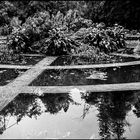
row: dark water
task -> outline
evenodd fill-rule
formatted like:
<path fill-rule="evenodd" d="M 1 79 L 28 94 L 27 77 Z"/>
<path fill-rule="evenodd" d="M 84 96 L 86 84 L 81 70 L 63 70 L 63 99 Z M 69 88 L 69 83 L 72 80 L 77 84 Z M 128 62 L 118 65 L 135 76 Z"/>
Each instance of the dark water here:
<path fill-rule="evenodd" d="M 31 86 L 61 86 L 80 85 L 88 85 L 107 84 L 123 83 L 136 82 L 140 82 L 140 65 L 136 65 L 136 66 L 115 67 L 105 68 L 87 69 L 66 69 L 50 70 L 46 70 L 37 78 L 29 85 Z"/>
<path fill-rule="evenodd" d="M 140 91 L 115 92 L 101 93 L 90 93 L 82 94 L 77 90 L 76 92 L 72 90 L 71 94 L 45 94 L 41 96 L 38 96 L 26 94 L 20 94 L 11 102 L 0 112 L 0 139 L 7 138 L 38 138 L 36 139 L 43 138 L 71 138 L 102 139 L 100 138 L 109 139 L 124 139 L 122 138 L 131 139 L 136 139 L 140 138 L 140 132 L 139 134 L 140 126 Z"/>
<path fill-rule="evenodd" d="M 20 65 L 34 65 L 40 61 L 45 57 L 43 56 L 21 56 L 17 57 L 17 58 L 12 60 L 8 60 L 0 58 L 0 64 L 5 64 Z"/>
<path fill-rule="evenodd" d="M 57 58 L 54 62 L 52 62 L 51 66 L 56 66 L 61 65 L 59 66 L 68 65 L 82 65 L 97 64 L 104 64 L 111 63 L 126 62 L 135 61 L 140 60 L 140 59 L 131 57 L 125 58 L 127 57 L 116 56 L 110 55 L 107 59 L 107 57 L 101 59 L 101 57 L 98 61 L 98 58 L 92 58 L 94 57 L 90 58 L 89 56 L 89 58 L 85 56 L 61 56 Z"/>
<path fill-rule="evenodd" d="M 26 71 L 25 69 L 21 70 L 22 69 L 18 70 L 20 69 L 7 69 L 1 68 L 0 71 L 0 86 L 3 86 L 9 83 L 17 77 Z"/>

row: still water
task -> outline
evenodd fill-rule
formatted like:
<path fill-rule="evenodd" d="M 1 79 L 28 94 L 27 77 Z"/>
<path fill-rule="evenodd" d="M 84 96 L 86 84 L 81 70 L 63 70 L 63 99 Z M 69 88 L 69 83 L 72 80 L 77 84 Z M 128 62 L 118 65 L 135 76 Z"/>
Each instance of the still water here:
<path fill-rule="evenodd" d="M 123 83 L 136 82 L 140 82 L 140 65 L 137 65 L 135 66 L 114 67 L 106 68 L 86 69 L 58 69 L 46 70 L 37 78 L 29 85 L 31 86 L 62 86 L 81 85 L 88 85 L 107 84 Z"/>
<path fill-rule="evenodd" d="M 25 94 L 25 93 L 20 94 L 11 102 L 0 112 L 0 139 L 7 138 L 44 138 L 62 138 L 60 139 L 72 138 L 103 139 L 101 138 L 108 139 L 124 139 L 122 138 L 131 139 L 136 139 L 140 138 L 140 132 L 139 134 L 140 126 L 140 91 L 134 91 L 99 93 L 82 93 L 77 89 L 73 89 L 70 93 L 62 94 L 44 94 L 40 96 L 34 95 Z"/>
<path fill-rule="evenodd" d="M 3 86 L 9 83 L 17 77 L 24 73 L 26 70 L 24 69 L 12 69 L 0 68 L 0 86 Z"/>

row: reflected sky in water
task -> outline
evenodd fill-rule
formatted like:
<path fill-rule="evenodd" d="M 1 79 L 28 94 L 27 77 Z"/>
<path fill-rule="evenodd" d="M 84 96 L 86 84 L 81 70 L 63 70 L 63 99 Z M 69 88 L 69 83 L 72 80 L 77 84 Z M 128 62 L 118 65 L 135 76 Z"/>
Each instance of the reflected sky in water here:
<path fill-rule="evenodd" d="M 102 138 L 106 139 L 117 138 L 115 139 L 132 138 L 140 138 L 139 130 L 140 128 L 140 92 L 138 91 L 117 92 L 99 93 L 83 93 L 77 89 L 73 89 L 70 93 L 62 94 L 45 94 L 41 96 L 25 94 L 21 94 L 16 97 L 13 101 L 0 112 L 0 131 L 1 133 L 0 138 L 62 138 L 83 138 L 92 139 L 96 138 L 100 139 Z"/>

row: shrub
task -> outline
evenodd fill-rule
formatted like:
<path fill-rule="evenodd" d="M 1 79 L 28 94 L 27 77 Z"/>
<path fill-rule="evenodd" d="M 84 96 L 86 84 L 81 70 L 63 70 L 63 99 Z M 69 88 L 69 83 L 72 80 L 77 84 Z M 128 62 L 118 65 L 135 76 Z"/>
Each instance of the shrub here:
<path fill-rule="evenodd" d="M 82 20 L 78 17 L 76 16 L 77 12 L 78 11 L 73 11 L 69 10 L 65 17 L 62 13 L 58 12 L 54 17 L 54 14 L 51 18 L 48 12 L 40 12 L 36 13 L 33 17 L 29 17 L 23 25 L 13 29 L 12 33 L 10 34 L 8 44 L 9 48 L 15 50 L 13 51 L 17 53 L 20 52 L 39 52 L 40 49 L 42 53 L 46 53 L 57 54 L 58 51 L 58 54 L 65 54 L 70 52 L 70 49 L 74 47 L 73 45 L 76 44 L 72 38 L 71 40 L 68 36 L 80 25 L 81 21 L 82 21 L 84 25 L 88 27 L 89 22 Z M 77 24 L 76 27 L 72 25 Z"/>
<path fill-rule="evenodd" d="M 49 37 L 36 42 L 35 42 L 31 48 L 34 50 L 38 48 L 39 50 L 39 52 L 44 53 L 48 55 L 66 55 L 71 53 L 72 49 L 74 50 L 78 44 L 74 39 L 71 39 L 69 34 L 68 34 L 64 31 L 59 28 L 55 28 L 49 31 Z M 38 47 L 39 45 L 39 49 Z"/>
<path fill-rule="evenodd" d="M 103 52 L 108 53 L 115 51 L 120 48 L 125 47 L 124 34 L 123 29 L 125 29 L 121 26 L 117 25 L 118 26 L 109 27 L 105 27 L 105 25 L 103 24 L 91 24 L 93 25 L 88 28 L 82 28 L 73 35 L 73 36 L 75 39 L 80 41 L 85 44 L 90 44 L 88 45 L 93 46 Z"/>
<path fill-rule="evenodd" d="M 9 35 L 12 31 L 12 30 L 11 26 L 6 25 L 1 27 L 0 28 L 0 35 L 3 36 Z"/>
<path fill-rule="evenodd" d="M 52 15 L 52 18 L 49 13 L 45 11 L 36 13 L 33 17 L 29 17 L 23 25 L 18 26 L 15 28 L 13 28 L 13 30 L 9 37 L 8 45 L 10 49 L 14 50 L 15 53 L 22 52 L 43 53 L 51 55 L 62 55 L 69 54 L 74 50 L 76 54 L 80 49 L 82 50 L 84 46 L 88 46 L 89 50 L 84 52 L 86 53 L 90 53 L 94 51 L 96 53 L 100 51 L 102 52 L 109 53 L 115 51 L 119 48 L 121 48 L 125 46 L 124 37 L 124 29 L 123 27 L 118 25 L 114 25 L 113 27 L 106 27 L 105 24 L 101 23 L 100 24 L 96 23 L 92 23 L 92 21 L 81 17 L 77 10 L 69 10 L 65 16 L 60 12 L 59 12 L 55 15 L 56 16 Z"/>
<path fill-rule="evenodd" d="M 20 52 L 30 52 L 32 50 L 31 47 L 32 43 L 43 38 L 47 36 L 48 31 L 50 27 L 49 22 L 49 16 L 48 12 L 38 12 L 40 13 L 36 13 L 33 17 L 29 17 L 26 21 L 22 26 L 19 26 L 15 28 L 14 27 L 12 32 L 8 37 L 8 45 L 9 49 L 15 50 L 14 51 L 15 53 Z"/>

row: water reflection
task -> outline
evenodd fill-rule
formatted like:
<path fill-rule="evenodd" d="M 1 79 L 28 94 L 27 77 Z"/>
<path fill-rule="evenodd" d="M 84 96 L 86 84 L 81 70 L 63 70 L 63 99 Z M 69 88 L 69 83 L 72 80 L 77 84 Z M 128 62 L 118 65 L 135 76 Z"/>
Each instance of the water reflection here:
<path fill-rule="evenodd" d="M 96 107 L 98 112 L 97 115 L 99 127 L 99 136 L 103 139 L 109 139 L 113 138 L 118 139 L 125 139 L 128 137 L 124 135 L 126 127 L 131 127 L 131 126 L 126 118 L 129 112 L 133 110 L 133 115 L 134 115 L 139 118 L 140 116 L 140 92 L 128 91 L 126 92 L 119 92 L 97 93 L 82 93 L 80 94 L 84 104 L 84 105 L 82 117 L 84 120 L 88 115 L 92 106 Z M 63 111 L 64 113 L 68 111 L 71 104 L 77 105 L 81 105 L 75 101 L 71 95 L 72 94 L 45 94 L 42 96 L 33 95 L 25 94 L 20 94 L 11 102 L 0 112 L 0 134 L 3 134 L 4 131 L 9 128 L 19 123 L 23 118 L 27 116 L 30 118 L 37 118 L 43 113 L 49 113 L 53 115 L 59 113 L 57 112 Z M 8 125 L 9 120 L 12 115 L 16 119 L 15 123 L 9 126 Z M 92 124 L 91 120 L 87 120 Z"/>
<path fill-rule="evenodd" d="M 75 85 L 73 86 L 80 85 L 89 85 L 108 84 L 123 83 L 136 82 L 140 82 L 140 65 L 137 65 L 135 66 L 114 67 L 104 68 L 79 69 L 60 69 L 46 70 L 33 81 L 30 85 L 31 86 L 68 86 Z"/>
<path fill-rule="evenodd" d="M 118 139 L 125 139 L 125 137 L 123 135 L 125 131 L 125 127 L 130 127 L 130 125 L 128 121 L 126 119 L 128 112 L 132 110 L 132 107 L 134 107 L 133 111 L 136 116 L 139 117 L 140 117 L 140 92 L 134 92 L 130 91 L 124 92 L 120 91 L 122 92 L 117 92 L 99 93 L 89 94 L 83 97 L 86 101 L 88 104 L 93 105 L 97 107 L 99 112 L 98 114 L 99 128 L 99 135 L 100 135 L 102 139 L 109 139 L 113 138 Z"/>

